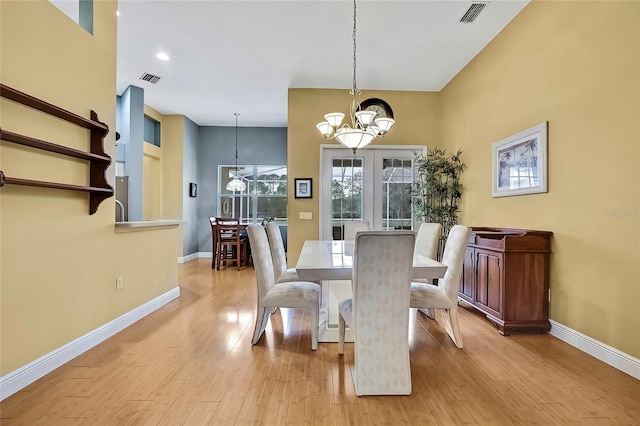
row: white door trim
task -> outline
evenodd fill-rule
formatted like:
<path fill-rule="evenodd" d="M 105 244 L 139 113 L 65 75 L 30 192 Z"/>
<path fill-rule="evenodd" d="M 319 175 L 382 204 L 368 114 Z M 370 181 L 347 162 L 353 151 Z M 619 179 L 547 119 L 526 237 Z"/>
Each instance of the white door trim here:
<path fill-rule="evenodd" d="M 344 149 L 346 154 L 353 156 L 349 148 L 336 144 L 320 144 L 319 187 L 319 209 L 318 235 L 323 236 L 323 224 L 325 220 L 325 216 L 330 212 L 328 209 L 326 212 L 323 200 L 324 190 L 324 153 L 326 149 L 337 150 Z M 427 146 L 423 145 L 370 145 L 361 150 L 411 150 L 427 155 Z"/>

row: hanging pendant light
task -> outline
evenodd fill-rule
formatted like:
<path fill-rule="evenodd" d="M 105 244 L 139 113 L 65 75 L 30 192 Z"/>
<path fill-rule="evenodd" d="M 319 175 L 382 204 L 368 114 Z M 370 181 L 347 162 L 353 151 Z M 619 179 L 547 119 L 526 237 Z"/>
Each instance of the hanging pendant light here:
<path fill-rule="evenodd" d="M 233 178 L 226 186 L 226 190 L 234 193 L 237 192 L 243 192 L 246 188 L 245 183 L 239 178 L 238 173 L 238 167 L 237 163 L 238 157 L 238 121 L 239 113 L 234 113 L 235 117 L 236 124 L 235 129 L 235 174 Z"/>
<path fill-rule="evenodd" d="M 350 111 L 352 126 L 345 124 L 340 127 L 345 114 L 337 112 L 326 114 L 324 117 L 326 121 L 317 124 L 316 127 L 326 139 L 335 139 L 347 147 L 352 149 L 355 155 L 356 149 L 361 148 L 369 144 L 378 136 L 382 136 L 389 131 L 395 122 L 393 119 L 384 117 L 376 118 L 376 112 L 360 110 L 360 104 L 356 98 L 361 92 L 357 89 L 356 76 L 356 0 L 354 0 L 353 5 L 353 85 L 350 91 L 352 98 Z"/>

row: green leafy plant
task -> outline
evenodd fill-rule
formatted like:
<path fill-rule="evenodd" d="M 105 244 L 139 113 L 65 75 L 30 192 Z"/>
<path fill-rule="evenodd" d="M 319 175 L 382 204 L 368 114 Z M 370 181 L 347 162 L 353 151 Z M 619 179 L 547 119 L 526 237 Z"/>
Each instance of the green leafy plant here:
<path fill-rule="evenodd" d="M 411 201 L 416 219 L 428 222 L 442 224 L 443 229 L 438 248 L 438 258 L 441 258 L 444 245 L 450 229 L 458 222 L 458 209 L 463 187 L 459 180 L 462 173 L 466 168 L 466 164 L 461 159 L 462 150 L 458 150 L 455 154 L 447 154 L 446 149 L 435 148 L 428 150 L 427 157 L 420 153 L 414 152 L 415 158 L 416 179 L 411 188 Z"/>

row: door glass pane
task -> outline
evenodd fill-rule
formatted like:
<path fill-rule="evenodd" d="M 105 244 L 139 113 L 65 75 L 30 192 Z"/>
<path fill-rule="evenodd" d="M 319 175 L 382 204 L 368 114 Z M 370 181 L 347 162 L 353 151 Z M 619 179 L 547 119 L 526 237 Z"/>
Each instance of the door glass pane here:
<path fill-rule="evenodd" d="M 333 239 L 343 239 L 343 222 L 353 220 L 363 220 L 363 199 L 362 194 L 363 162 L 361 158 L 343 157 L 333 157 L 332 162 L 332 216 Z"/>
<path fill-rule="evenodd" d="M 382 207 L 382 220 L 383 230 L 406 229 L 412 229 L 412 219 L 410 193 L 411 187 L 413 180 L 413 169 L 412 160 L 399 158 L 383 158 L 382 163 L 382 195 L 381 199 Z"/>

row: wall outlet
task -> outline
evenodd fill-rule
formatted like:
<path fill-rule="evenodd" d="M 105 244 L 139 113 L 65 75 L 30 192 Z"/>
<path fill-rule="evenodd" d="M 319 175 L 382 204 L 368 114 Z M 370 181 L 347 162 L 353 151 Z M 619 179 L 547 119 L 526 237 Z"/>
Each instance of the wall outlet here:
<path fill-rule="evenodd" d="M 123 277 L 117 277 L 116 280 L 116 290 L 120 290 L 123 289 Z"/>
<path fill-rule="evenodd" d="M 300 212 L 299 215 L 299 219 L 306 220 L 311 220 L 312 218 L 312 212 Z"/>

